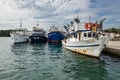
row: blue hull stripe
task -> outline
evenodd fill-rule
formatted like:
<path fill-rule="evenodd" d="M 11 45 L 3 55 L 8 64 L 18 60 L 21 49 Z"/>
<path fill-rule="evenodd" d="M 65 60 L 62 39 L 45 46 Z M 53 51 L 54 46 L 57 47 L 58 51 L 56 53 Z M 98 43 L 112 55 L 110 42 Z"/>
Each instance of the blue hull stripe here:
<path fill-rule="evenodd" d="M 99 44 L 95 44 L 95 45 L 84 45 L 84 46 L 67 46 L 67 47 L 94 47 L 94 46 L 101 46 Z M 66 46 L 66 45 L 65 45 Z"/>

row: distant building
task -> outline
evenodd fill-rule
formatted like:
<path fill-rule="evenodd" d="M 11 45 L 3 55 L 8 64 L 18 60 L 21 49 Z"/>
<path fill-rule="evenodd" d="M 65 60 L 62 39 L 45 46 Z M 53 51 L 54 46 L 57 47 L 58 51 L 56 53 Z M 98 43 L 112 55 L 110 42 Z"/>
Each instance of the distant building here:
<path fill-rule="evenodd" d="M 112 33 L 108 33 L 108 34 L 110 38 L 110 40 L 120 40 L 120 34 Z"/>
<path fill-rule="evenodd" d="M 111 33 L 105 32 L 104 33 L 104 34 L 109 36 L 110 40 L 114 40 L 115 38 L 115 33 L 109 32 Z"/>

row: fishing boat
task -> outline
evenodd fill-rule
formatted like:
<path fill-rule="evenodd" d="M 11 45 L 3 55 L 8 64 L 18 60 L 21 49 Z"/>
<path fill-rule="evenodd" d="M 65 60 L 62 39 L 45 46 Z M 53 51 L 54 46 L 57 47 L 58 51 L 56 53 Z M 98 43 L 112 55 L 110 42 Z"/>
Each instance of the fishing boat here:
<path fill-rule="evenodd" d="M 68 31 L 72 31 L 67 35 L 67 38 L 62 41 L 63 47 L 74 52 L 75 52 L 91 56 L 95 57 L 99 57 L 100 55 L 100 54 L 104 48 L 106 43 L 106 36 L 103 35 L 101 30 L 100 29 L 102 26 L 102 24 L 94 23 L 84 23 L 81 22 L 77 23 L 75 25 L 71 26 L 72 28 L 70 29 L 73 29 Z M 103 18 L 102 23 L 104 20 Z M 98 29 L 96 28 L 101 27 Z M 98 26 L 99 25 L 101 26 Z"/>
<path fill-rule="evenodd" d="M 47 42 L 46 31 L 41 28 L 35 27 L 33 27 L 33 30 L 30 37 L 28 38 L 30 38 L 30 42 L 33 43 L 46 43 Z"/>
<path fill-rule="evenodd" d="M 23 43 L 28 42 L 28 35 L 27 34 L 28 30 L 26 28 L 22 28 L 22 21 L 20 24 L 20 28 L 15 29 L 11 30 L 10 35 L 13 43 Z"/>
<path fill-rule="evenodd" d="M 48 42 L 53 42 L 57 43 L 61 42 L 64 38 L 65 36 L 64 32 L 60 30 L 56 27 L 53 25 L 52 25 L 49 30 L 48 37 Z"/>

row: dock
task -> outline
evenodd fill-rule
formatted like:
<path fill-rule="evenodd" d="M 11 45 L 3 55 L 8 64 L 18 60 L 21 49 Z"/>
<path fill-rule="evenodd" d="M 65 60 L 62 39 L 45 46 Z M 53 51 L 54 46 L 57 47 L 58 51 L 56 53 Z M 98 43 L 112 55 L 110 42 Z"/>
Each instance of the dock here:
<path fill-rule="evenodd" d="M 106 46 L 103 51 L 103 52 L 107 52 L 106 53 L 115 55 L 120 56 L 120 41 L 109 41 L 106 45 Z"/>

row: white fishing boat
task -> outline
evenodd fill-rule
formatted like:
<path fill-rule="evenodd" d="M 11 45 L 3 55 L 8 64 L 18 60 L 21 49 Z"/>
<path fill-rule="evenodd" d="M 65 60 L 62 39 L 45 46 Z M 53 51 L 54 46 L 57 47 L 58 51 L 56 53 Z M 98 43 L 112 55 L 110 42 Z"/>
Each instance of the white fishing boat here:
<path fill-rule="evenodd" d="M 69 50 L 79 53 L 91 56 L 98 57 L 100 56 L 100 54 L 104 48 L 106 43 L 106 35 L 105 37 L 99 29 L 97 32 L 97 27 L 95 24 L 93 28 L 92 26 L 90 31 L 90 29 L 84 29 L 84 27 L 85 23 L 80 23 L 80 22 L 77 24 L 70 27 L 74 27 L 75 28 L 70 28 L 74 30 L 69 30 L 69 34 L 68 34 L 67 38 L 62 41 L 63 47 Z"/>
<path fill-rule="evenodd" d="M 20 24 L 20 28 L 16 29 L 13 29 L 10 33 L 11 38 L 13 43 L 23 43 L 28 41 L 28 35 L 27 34 L 28 30 L 24 28 L 22 28 L 22 21 Z"/>
<path fill-rule="evenodd" d="M 23 43 L 28 41 L 28 36 L 26 35 L 27 29 L 15 29 L 11 31 L 10 34 L 11 38 L 13 43 Z"/>

